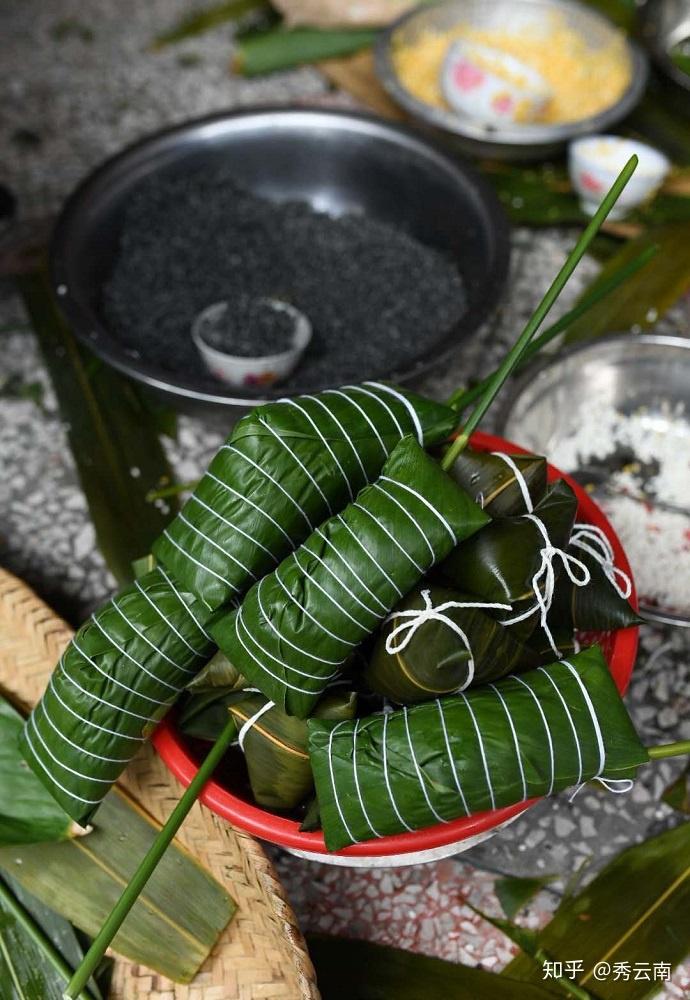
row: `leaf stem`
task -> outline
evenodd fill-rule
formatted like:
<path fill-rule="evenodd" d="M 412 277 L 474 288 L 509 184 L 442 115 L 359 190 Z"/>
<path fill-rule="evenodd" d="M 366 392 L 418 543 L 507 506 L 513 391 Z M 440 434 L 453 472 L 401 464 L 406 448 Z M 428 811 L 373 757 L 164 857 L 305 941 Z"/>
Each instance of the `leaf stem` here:
<path fill-rule="evenodd" d="M 516 371 L 521 371 L 529 359 L 539 352 L 567 328 L 648 263 L 658 253 L 658 245 L 654 244 L 646 249 L 631 261 L 623 266 L 607 280 L 585 294 L 575 306 L 531 342 L 525 350 L 517 366 Z M 495 372 L 490 374 L 471 388 L 459 388 L 447 399 L 447 405 L 460 413 L 480 397 L 487 387 Z"/>
<path fill-rule="evenodd" d="M 14 917 L 48 962 L 59 975 L 68 983 L 73 973 L 72 970 L 28 910 L 23 906 L 10 890 L 4 879 L 0 878 L 0 903 L 10 911 Z M 93 994 L 85 987 L 92 975 L 89 974 L 81 985 L 79 992 L 73 995 L 81 1000 L 93 1000 Z"/>
<path fill-rule="evenodd" d="M 684 740 L 671 743 L 648 747 L 646 748 L 649 755 L 650 759 L 660 759 L 678 756 L 690 755 L 690 740 Z"/>
<path fill-rule="evenodd" d="M 490 379 L 481 397 L 461 431 L 448 449 L 441 462 L 442 467 L 446 472 L 451 468 L 503 385 L 523 357 L 523 353 L 542 323 L 620 195 L 637 166 L 638 158 L 633 154 L 605 196 L 597 211 L 590 221 L 514 345 Z"/>
<path fill-rule="evenodd" d="M 236 723 L 230 718 L 156 838 L 98 934 L 71 980 L 64 995 L 65 1000 L 77 1000 L 103 956 L 158 864 L 236 734 Z"/>

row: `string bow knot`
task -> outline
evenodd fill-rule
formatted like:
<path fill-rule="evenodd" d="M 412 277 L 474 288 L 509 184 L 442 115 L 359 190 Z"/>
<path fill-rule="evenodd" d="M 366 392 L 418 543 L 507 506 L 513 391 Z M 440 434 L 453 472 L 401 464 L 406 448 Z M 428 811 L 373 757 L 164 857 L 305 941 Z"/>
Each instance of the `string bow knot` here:
<path fill-rule="evenodd" d="M 539 517 L 531 513 L 522 515 L 533 522 L 541 533 L 544 543 L 540 550 L 541 562 L 531 581 L 536 603 L 524 613 L 502 622 L 503 625 L 515 624 L 529 618 L 538 611 L 540 615 L 540 625 L 546 636 L 555 655 L 560 658 L 560 653 L 548 624 L 548 615 L 554 599 L 556 579 L 554 560 L 559 559 L 566 574 L 575 587 L 587 586 L 592 578 L 589 569 L 581 560 L 562 549 L 552 544 L 545 526 Z"/>
<path fill-rule="evenodd" d="M 432 604 L 429 588 L 421 591 L 424 608 L 397 611 L 388 616 L 384 621 L 387 622 L 402 618 L 406 619 L 396 626 L 386 638 L 385 647 L 389 654 L 400 653 L 406 648 L 420 627 L 430 621 L 439 621 L 448 627 L 461 639 L 468 653 L 467 678 L 458 690 L 462 691 L 472 683 L 475 670 L 475 661 L 469 640 L 464 630 L 451 618 L 445 613 L 452 608 L 512 610 L 512 605 L 499 603 L 447 601 L 435 606 Z"/>

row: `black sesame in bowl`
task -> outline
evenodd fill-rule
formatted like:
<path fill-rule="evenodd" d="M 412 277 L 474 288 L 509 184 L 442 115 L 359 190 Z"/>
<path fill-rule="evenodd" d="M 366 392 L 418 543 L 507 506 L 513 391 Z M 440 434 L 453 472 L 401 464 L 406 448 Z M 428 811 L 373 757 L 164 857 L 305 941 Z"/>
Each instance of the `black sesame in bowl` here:
<path fill-rule="evenodd" d="M 276 356 L 292 349 L 295 332 L 295 323 L 292 314 L 273 300 L 242 295 L 237 298 L 225 300 L 225 308 L 219 312 L 214 320 L 210 318 L 200 326 L 198 332 L 204 343 L 215 350 L 234 357 L 251 358 Z"/>
<path fill-rule="evenodd" d="M 225 170 L 157 178 L 141 184 L 128 203 L 117 254 L 102 292 L 101 313 L 112 336 L 148 363 L 171 373 L 190 374 L 213 389 L 219 384 L 208 371 L 189 333 L 194 318 L 212 302 L 273 299 L 289 302 L 308 317 L 312 326 L 312 339 L 296 371 L 284 380 L 285 390 L 314 391 L 346 382 L 385 376 L 388 372 L 406 368 L 426 353 L 432 356 L 467 309 L 467 300 L 456 262 L 398 227 L 361 214 L 327 215 L 300 201 L 273 202 L 241 188 Z"/>

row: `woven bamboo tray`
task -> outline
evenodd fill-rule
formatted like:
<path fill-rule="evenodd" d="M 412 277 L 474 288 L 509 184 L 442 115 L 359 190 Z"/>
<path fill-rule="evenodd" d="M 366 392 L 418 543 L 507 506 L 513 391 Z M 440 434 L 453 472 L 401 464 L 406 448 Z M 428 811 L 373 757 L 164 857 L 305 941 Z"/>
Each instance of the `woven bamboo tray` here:
<path fill-rule="evenodd" d="M 182 826 L 178 839 L 228 890 L 239 908 L 192 985 L 182 985 L 118 957 L 113 978 L 112 1000 L 304 1000 L 320 1000 L 314 973 L 303 938 L 274 869 L 257 841 L 236 830 L 197 803 Z M 73 633 L 26 585 L 0 568 L 0 686 L 28 709 L 38 700 L 59 657 Z M 164 822 L 183 790 L 148 745 L 128 768 L 120 783 L 157 822 Z"/>

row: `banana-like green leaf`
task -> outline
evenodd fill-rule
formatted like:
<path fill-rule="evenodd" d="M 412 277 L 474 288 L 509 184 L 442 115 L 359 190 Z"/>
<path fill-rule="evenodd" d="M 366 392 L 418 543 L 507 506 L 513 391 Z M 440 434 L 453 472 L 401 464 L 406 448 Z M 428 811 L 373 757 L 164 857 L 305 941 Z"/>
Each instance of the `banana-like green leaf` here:
<path fill-rule="evenodd" d="M 411 591 L 396 607 L 382 629 L 363 673 L 364 680 L 372 690 L 399 704 L 409 704 L 456 692 L 474 684 L 482 684 L 522 669 L 538 665 L 538 658 L 530 648 L 516 641 L 510 631 L 484 611 L 475 607 L 458 607 L 453 605 L 478 603 L 472 596 L 440 586 L 419 587 Z M 436 609 L 435 615 L 417 625 L 408 613 L 415 611 L 422 613 L 430 607 Z M 406 624 L 408 629 L 391 638 L 392 633 Z M 387 652 L 387 643 L 393 647 L 393 652 Z"/>
<path fill-rule="evenodd" d="M 308 735 L 306 721 L 288 716 L 276 706 L 261 715 L 247 731 L 242 743 L 253 796 L 258 804 L 267 808 L 285 810 L 293 808 L 305 799 L 313 789 L 313 778 L 307 749 Z M 322 696 L 314 711 L 313 717 L 333 721 L 353 718 L 356 710 L 356 694 L 348 691 L 331 691 Z M 229 710 L 237 723 L 238 733 L 266 704 L 267 700 L 263 695 L 252 694 L 230 705 Z"/>
<path fill-rule="evenodd" d="M 639 271 L 621 286 L 605 297 L 580 320 L 571 325 L 565 335 L 565 343 L 591 339 L 606 333 L 653 326 L 690 286 L 690 254 L 686 251 L 690 241 L 690 221 L 673 223 L 653 228 L 627 243 L 603 267 L 590 289 L 607 280 L 611 273 L 639 254 L 647 247 L 656 244 L 660 251 Z"/>
<path fill-rule="evenodd" d="M 9 871 L 24 889 L 51 907 L 88 935 L 95 936 L 160 830 L 138 807 L 119 791 L 113 791 L 107 796 L 99 813 L 98 824 L 90 836 L 56 844 L 29 845 L 0 849 L 0 870 Z M 227 892 L 183 850 L 173 846 L 167 852 L 114 940 L 114 947 L 117 952 L 178 982 L 189 982 L 208 955 L 219 935 L 233 915 L 235 906 Z"/>
<path fill-rule="evenodd" d="M 0 845 L 6 845 L 63 840 L 83 832 L 53 798 L 20 755 L 18 741 L 23 725 L 23 717 L 0 695 Z"/>
<path fill-rule="evenodd" d="M 61 1000 L 70 976 L 84 957 L 84 952 L 72 926 L 42 903 L 24 891 L 13 879 L 6 875 L 0 878 L 0 1000 Z M 99 976 L 98 981 L 92 980 L 82 995 L 82 1000 L 106 1000 L 99 984 L 106 985 L 106 980 Z"/>
<path fill-rule="evenodd" d="M 213 742 L 217 739 L 228 721 L 228 714 L 230 706 L 236 701 L 241 700 L 245 695 L 243 690 L 229 690 L 225 692 L 219 689 L 199 692 L 183 699 L 177 719 L 177 723 L 184 734 L 193 738 Z"/>
<path fill-rule="evenodd" d="M 214 640 L 250 682 L 289 715 L 308 716 L 331 679 L 338 674 L 356 647 L 376 628 L 398 600 L 459 542 L 486 524 L 489 518 L 410 436 L 396 444 L 377 482 L 361 490 L 354 502 L 322 524 L 275 572 L 265 577 L 250 590 L 238 612 L 221 618 L 210 627 Z"/>
<path fill-rule="evenodd" d="M 337 513 L 366 485 L 378 476 L 385 461 L 400 437 L 414 433 L 427 445 L 438 444 L 448 436 L 456 420 L 453 410 L 410 393 L 375 382 L 259 406 L 240 421 L 218 453 L 183 510 L 152 548 L 154 553 L 185 587 L 215 609 L 248 589 L 257 580 L 270 571 L 330 515 Z"/>
<path fill-rule="evenodd" d="M 690 822 L 628 849 L 618 856 L 578 895 L 562 904 L 552 921 L 538 935 L 538 945 L 554 960 L 582 960 L 584 969 L 576 984 L 594 993 L 599 1000 L 643 1000 L 659 991 L 664 982 L 653 978 L 654 963 L 667 963 L 673 968 L 689 951 L 688 916 L 690 909 Z M 517 956 L 505 970 L 507 976 L 534 983 L 541 981 L 542 973 L 526 956 Z M 605 968 L 613 970 L 617 962 L 634 967 L 630 977 L 606 975 Z M 635 967 L 638 963 L 649 971 L 636 979 Z"/>
<path fill-rule="evenodd" d="M 477 451 L 468 447 L 458 457 L 450 473 L 474 500 L 493 518 L 516 516 L 527 512 L 521 486 L 511 464 L 516 465 L 530 495 L 532 506 L 536 506 L 543 498 L 546 488 L 546 459 L 542 456 L 517 454 L 508 456 L 509 463 L 499 455 Z"/>
<path fill-rule="evenodd" d="M 171 576 L 158 566 L 136 581 L 99 610 L 78 631 L 61 658 L 43 697 L 28 719 L 21 737 L 21 753 L 47 788 L 68 814 L 82 825 L 90 819 L 110 787 L 199 668 L 207 661 L 214 648 L 203 625 L 210 615 L 202 605 L 176 586 Z"/>
<path fill-rule="evenodd" d="M 521 982 L 478 969 L 451 963 L 429 956 L 390 948 L 368 942 L 310 934 L 308 938 L 309 951 L 316 970 L 319 987 L 323 1000 L 418 1000 L 495 1000 L 553 1000 L 561 995 L 546 986 Z"/>
<path fill-rule="evenodd" d="M 20 276 L 18 282 L 49 371 L 72 452 L 94 525 L 98 544 L 112 572 L 121 584 L 132 579 L 131 562 L 148 550 L 165 525 L 174 501 L 169 502 L 168 513 L 146 500 L 147 492 L 172 481 L 172 473 L 164 453 L 150 408 L 132 383 L 101 362 L 77 342 L 55 307 L 46 278 L 41 274 Z"/>
<path fill-rule="evenodd" d="M 309 719 L 309 748 L 327 849 L 336 850 L 355 842 L 427 826 L 480 811 L 511 805 L 599 777 L 615 780 L 634 777 L 637 767 L 650 759 L 637 736 L 599 648 L 595 646 L 564 661 L 458 695 L 351 722 L 330 723 Z"/>

